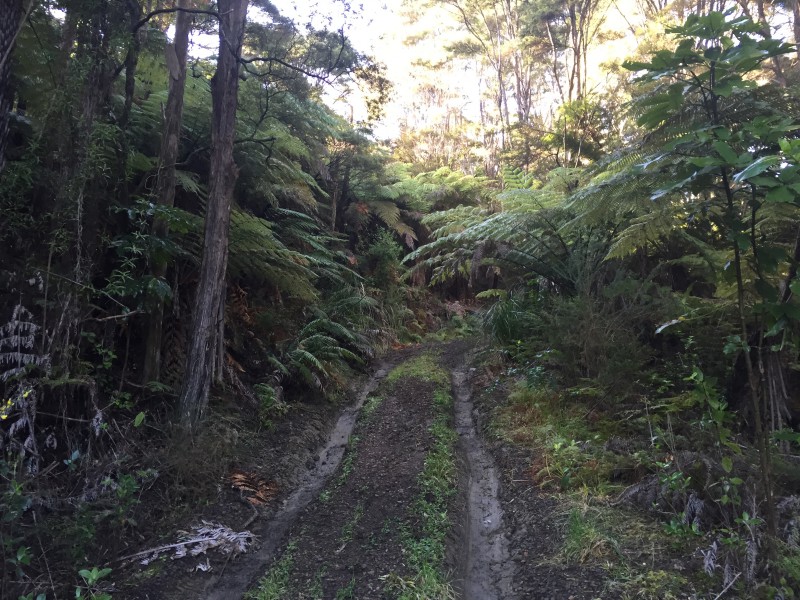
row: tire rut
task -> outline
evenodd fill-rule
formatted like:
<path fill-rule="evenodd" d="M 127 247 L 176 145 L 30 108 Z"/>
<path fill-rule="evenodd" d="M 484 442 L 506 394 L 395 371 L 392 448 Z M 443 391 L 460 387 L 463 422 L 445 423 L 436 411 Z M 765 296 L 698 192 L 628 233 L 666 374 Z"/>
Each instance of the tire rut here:
<path fill-rule="evenodd" d="M 266 526 L 256 531 L 261 544 L 257 551 L 244 556 L 238 561 L 235 569 L 227 573 L 223 572 L 207 581 L 201 597 L 207 600 L 228 600 L 242 597 L 256 579 L 263 573 L 266 566 L 283 544 L 290 529 L 300 514 L 317 496 L 341 463 L 352 431 L 355 426 L 360 411 L 367 398 L 378 386 L 385 377 L 390 367 L 389 363 L 382 363 L 362 389 L 355 403 L 342 411 L 325 445 L 320 449 L 314 466 L 303 473 L 298 488 L 288 496 L 283 505 Z"/>
<path fill-rule="evenodd" d="M 463 600 L 507 600 L 512 598 L 513 564 L 509 558 L 509 545 L 503 529 L 503 512 L 499 498 L 499 479 L 494 461 L 485 449 L 477 432 L 473 418 L 473 404 L 466 370 L 462 366 L 451 371 L 455 401 L 455 424 L 459 437 L 459 449 L 465 465 L 466 508 L 463 531 L 465 537 L 461 553 L 461 587 Z"/>

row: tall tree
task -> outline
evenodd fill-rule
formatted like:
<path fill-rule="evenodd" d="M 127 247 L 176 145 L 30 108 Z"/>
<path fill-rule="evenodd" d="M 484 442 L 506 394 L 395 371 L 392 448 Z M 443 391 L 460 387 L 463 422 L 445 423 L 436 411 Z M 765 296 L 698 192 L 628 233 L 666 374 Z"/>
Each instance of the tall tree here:
<path fill-rule="evenodd" d="M 198 297 L 193 315 L 186 368 L 179 403 L 179 419 L 182 426 L 190 430 L 196 427 L 207 405 L 211 385 L 223 346 L 225 282 L 232 197 L 238 173 L 233 154 L 236 126 L 236 113 L 238 102 L 239 74 L 248 0 L 219 0 L 219 48 L 216 72 L 211 81 L 212 97 L 212 141 L 209 193 L 205 223 L 204 246 L 198 285 Z"/>
<path fill-rule="evenodd" d="M 13 102 L 14 95 L 10 85 L 11 67 L 11 53 L 22 23 L 23 11 L 23 0 L 0 0 L 0 173 L 5 167 L 5 151 L 7 142 L 10 113 Z M 27 13 L 31 8 L 33 3 L 32 1 L 28 3 Z"/>
<path fill-rule="evenodd" d="M 169 87 L 167 103 L 164 112 L 164 121 L 158 165 L 158 177 L 156 185 L 157 203 L 161 206 L 170 207 L 174 206 L 175 186 L 175 166 L 178 156 L 182 121 L 189 35 L 192 27 L 192 17 L 184 9 L 188 8 L 189 0 L 177 0 L 176 6 L 178 10 L 175 23 L 175 31 L 173 43 L 165 45 L 166 60 L 169 71 Z M 158 380 L 160 371 L 164 304 L 163 300 L 158 298 L 150 316 L 143 373 L 143 382 Z M 154 278 L 165 277 L 167 265 L 164 257 L 153 257 L 151 272 Z M 157 217 L 153 224 L 153 233 L 162 238 L 167 235 L 167 222 Z"/>

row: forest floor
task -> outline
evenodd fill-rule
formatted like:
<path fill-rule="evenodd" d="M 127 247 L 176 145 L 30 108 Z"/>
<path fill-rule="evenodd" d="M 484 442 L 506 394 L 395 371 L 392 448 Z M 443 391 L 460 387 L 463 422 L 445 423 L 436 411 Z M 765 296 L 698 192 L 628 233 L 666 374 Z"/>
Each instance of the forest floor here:
<path fill-rule="evenodd" d="M 147 599 L 208 598 L 303 599 L 462 598 L 466 600 L 586 600 L 602 596 L 606 572 L 600 568 L 565 563 L 558 555 L 564 539 L 564 516 L 555 498 L 538 489 L 530 475 L 531 455 L 496 440 L 489 443 L 483 435 L 491 409 L 491 399 L 475 400 L 476 369 L 469 363 L 475 341 L 463 340 L 424 344 L 397 350 L 378 364 L 367 379 L 357 383 L 350 406 L 309 412 L 275 429 L 272 443 L 243 459 L 236 473 L 251 480 L 250 486 L 221 485 L 217 502 L 197 509 L 191 525 L 204 521 L 229 528 L 224 531 L 248 544 L 244 552 L 229 555 L 212 548 L 215 542 L 186 544 L 187 556 L 173 559 L 173 547 L 156 557 L 144 553 L 119 573 L 114 598 Z M 146 567 L 135 563 L 148 558 Z"/>

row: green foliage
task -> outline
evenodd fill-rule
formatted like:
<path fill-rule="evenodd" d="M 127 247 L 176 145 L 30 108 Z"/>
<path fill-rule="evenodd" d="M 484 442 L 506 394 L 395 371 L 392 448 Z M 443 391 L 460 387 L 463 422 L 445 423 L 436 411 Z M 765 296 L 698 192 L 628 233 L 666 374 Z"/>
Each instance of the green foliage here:
<path fill-rule="evenodd" d="M 75 591 L 75 599 L 108 600 L 112 600 L 111 594 L 101 590 L 101 580 L 105 578 L 111 573 L 112 569 L 108 568 L 103 568 L 93 567 L 90 569 L 80 569 L 79 574 L 84 582 L 84 586 L 77 587 Z"/>
<path fill-rule="evenodd" d="M 247 592 L 244 597 L 247 600 L 281 600 L 287 597 L 290 589 L 290 576 L 294 561 L 294 553 L 296 546 L 294 542 L 290 542 L 284 551 L 282 556 L 272 565 L 268 571 L 259 581 L 256 588 Z"/>
<path fill-rule="evenodd" d="M 649 570 L 616 583 L 613 587 L 614 592 L 622 600 L 678 600 L 685 597 L 686 590 L 691 587 L 685 576 L 671 571 L 659 570 Z"/>
<path fill-rule="evenodd" d="M 375 287 L 388 292 L 398 284 L 402 271 L 400 260 L 402 248 L 388 231 L 383 230 L 377 235 L 374 241 L 368 248 L 365 254 L 371 285 Z"/>
<path fill-rule="evenodd" d="M 565 227 L 574 216 L 563 207 L 567 192 L 582 178 L 581 170 L 559 169 L 550 173 L 546 185 L 536 189 L 510 189 L 498 194 L 494 206 L 483 208 L 460 207 L 431 215 L 422 221 L 432 229 L 433 241 L 406 257 L 407 262 L 417 261 L 416 269 L 427 268 L 432 270 L 431 283 L 439 283 L 462 277 L 472 283 L 489 274 L 500 277 L 507 287 L 530 282 L 534 277 L 564 293 L 572 293 L 594 273 L 607 252 L 608 235 L 600 230 L 565 231 Z"/>
<path fill-rule="evenodd" d="M 338 589 L 336 593 L 335 600 L 355 600 L 355 586 L 356 582 L 355 577 L 352 577 L 346 586 Z"/>
<path fill-rule="evenodd" d="M 323 255 L 317 258 L 310 253 L 305 253 L 290 249 L 273 231 L 275 226 L 267 220 L 235 209 L 231 216 L 231 227 L 229 247 L 231 255 L 228 276 L 246 281 L 249 285 L 268 286 L 290 296 L 306 302 L 314 301 L 319 295 L 314 283 L 317 276 L 313 268 L 316 262 L 324 262 L 325 266 L 331 266 L 332 257 Z M 310 225 L 313 232 L 313 223 L 303 216 L 289 213 L 287 228 Z"/>
<path fill-rule="evenodd" d="M 288 413 L 290 409 L 290 405 L 282 398 L 277 393 L 274 387 L 268 384 L 262 383 L 253 384 L 253 391 L 259 402 L 258 413 L 261 425 L 267 428 L 272 427 L 274 421 L 285 417 Z"/>
<path fill-rule="evenodd" d="M 363 504 L 359 503 L 354 510 L 351 518 L 342 528 L 340 538 L 341 543 L 347 543 L 353 540 L 354 530 L 363 516 L 364 510 Z"/>
<path fill-rule="evenodd" d="M 361 335 L 330 319 L 320 313 L 320 317 L 309 322 L 283 350 L 280 363 L 276 365 L 283 376 L 291 375 L 313 389 L 324 390 L 326 384 L 335 374 L 344 370 L 348 364 L 359 364 L 363 359 L 355 352 L 366 346 L 366 342 Z"/>

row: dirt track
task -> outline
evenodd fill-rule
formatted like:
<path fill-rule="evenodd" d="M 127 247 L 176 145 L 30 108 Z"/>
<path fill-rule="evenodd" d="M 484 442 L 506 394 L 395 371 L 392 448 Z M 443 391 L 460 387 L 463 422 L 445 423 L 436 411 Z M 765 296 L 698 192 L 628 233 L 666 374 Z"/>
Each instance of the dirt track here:
<path fill-rule="evenodd" d="M 412 581 L 413 573 L 403 545 L 420 530 L 417 498 L 426 496 L 419 486 L 419 475 L 435 441 L 429 429 L 434 417 L 434 383 L 407 376 L 389 385 L 384 380 L 393 367 L 426 352 L 433 353 L 452 378 L 453 412 L 450 425 L 457 431 L 458 490 L 449 501 L 450 533 L 445 567 L 456 597 L 466 600 L 588 599 L 598 596 L 603 574 L 541 566 L 542 559 L 557 543 L 559 533 L 552 520 L 553 507 L 539 497 L 532 484 L 521 481 L 518 474 L 529 462 L 529 457 L 509 455 L 500 445 L 486 445 L 474 420 L 484 414 L 473 406 L 468 359 L 471 343 L 460 341 L 440 346 L 411 348 L 396 352 L 375 371 L 356 394 L 354 403 L 333 420 L 327 438 L 289 478 L 295 485 L 249 526 L 257 538 L 256 548 L 232 560 L 213 558 L 211 573 L 190 572 L 171 563 L 165 573 L 121 598 L 241 599 L 265 573 L 280 571 L 284 576 L 282 597 L 288 600 L 356 598 L 366 600 L 398 597 L 390 581 Z M 232 529 L 243 520 L 242 508 L 233 504 L 229 515 Z M 292 439 L 286 439 L 284 450 L 291 452 Z M 510 505 L 508 519 L 503 514 Z"/>

